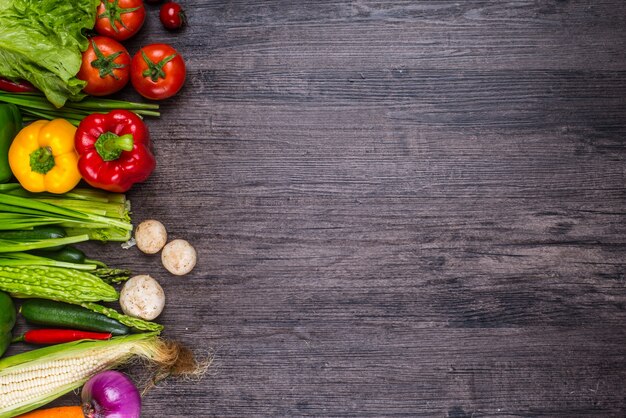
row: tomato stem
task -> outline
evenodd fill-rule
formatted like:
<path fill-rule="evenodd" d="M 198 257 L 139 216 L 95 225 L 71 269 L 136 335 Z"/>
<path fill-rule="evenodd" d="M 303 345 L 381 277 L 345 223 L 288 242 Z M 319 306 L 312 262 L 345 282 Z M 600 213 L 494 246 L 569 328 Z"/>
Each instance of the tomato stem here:
<path fill-rule="evenodd" d="M 157 82 L 159 78 L 165 79 L 166 75 L 163 69 L 163 67 L 177 56 L 177 54 L 173 54 L 166 57 L 157 63 L 153 63 L 143 50 L 141 50 L 142 56 L 148 67 L 148 68 L 142 72 L 143 77 L 150 77 L 153 82 Z"/>
<path fill-rule="evenodd" d="M 114 63 L 115 59 L 124 53 L 124 51 L 119 51 L 108 56 L 108 57 L 103 54 L 93 39 L 91 39 L 92 45 L 97 58 L 90 63 L 93 68 L 98 69 L 100 78 L 104 78 L 108 76 L 112 76 L 115 80 L 119 80 L 119 78 L 114 72 L 114 70 L 123 68 L 127 65 L 123 64 Z"/>
<path fill-rule="evenodd" d="M 100 18 L 108 18 L 110 22 L 112 28 L 115 32 L 119 32 L 117 25 L 118 22 L 125 29 L 129 30 L 128 28 L 122 20 L 122 15 L 124 14 L 133 12 L 139 9 L 144 6 L 132 8 L 124 8 L 118 5 L 118 0 L 106 1 L 106 0 L 102 3 L 104 3 L 105 11 L 97 17 Z"/>

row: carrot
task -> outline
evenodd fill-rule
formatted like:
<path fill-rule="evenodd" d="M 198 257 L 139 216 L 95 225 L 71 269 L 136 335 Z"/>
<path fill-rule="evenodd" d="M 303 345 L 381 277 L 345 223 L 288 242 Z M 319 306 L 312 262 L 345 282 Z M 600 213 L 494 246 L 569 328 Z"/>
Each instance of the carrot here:
<path fill-rule="evenodd" d="M 64 407 L 58 407 L 46 409 L 38 410 L 21 415 L 16 418 L 84 418 L 82 407 L 78 406 L 66 406 Z"/>

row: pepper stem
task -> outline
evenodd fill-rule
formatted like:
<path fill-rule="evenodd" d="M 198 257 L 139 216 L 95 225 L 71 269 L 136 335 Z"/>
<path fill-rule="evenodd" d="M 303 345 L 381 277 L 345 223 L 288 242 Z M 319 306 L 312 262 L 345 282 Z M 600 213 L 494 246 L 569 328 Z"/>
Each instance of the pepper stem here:
<path fill-rule="evenodd" d="M 119 136 L 111 132 L 106 132 L 101 135 L 96 142 L 95 145 L 96 150 L 100 156 L 105 161 L 112 161 L 118 159 L 121 155 L 123 151 L 132 151 L 134 147 L 134 141 L 132 133 Z"/>
<path fill-rule="evenodd" d="M 34 151 L 30 155 L 30 166 L 32 171 L 37 173 L 44 174 L 48 173 L 55 165 L 55 161 L 51 147 L 47 146 L 46 147 L 42 147 Z"/>

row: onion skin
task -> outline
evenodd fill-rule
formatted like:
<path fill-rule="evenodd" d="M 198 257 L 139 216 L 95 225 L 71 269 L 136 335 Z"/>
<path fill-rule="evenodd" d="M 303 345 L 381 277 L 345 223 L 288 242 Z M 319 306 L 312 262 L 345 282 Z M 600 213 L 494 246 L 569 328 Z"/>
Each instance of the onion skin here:
<path fill-rule="evenodd" d="M 141 398 L 139 392 L 130 378 L 124 374 L 116 371 L 104 371 L 91 378 L 83 387 L 81 395 L 83 406 L 83 412 L 86 418 L 140 418 L 141 412 Z"/>

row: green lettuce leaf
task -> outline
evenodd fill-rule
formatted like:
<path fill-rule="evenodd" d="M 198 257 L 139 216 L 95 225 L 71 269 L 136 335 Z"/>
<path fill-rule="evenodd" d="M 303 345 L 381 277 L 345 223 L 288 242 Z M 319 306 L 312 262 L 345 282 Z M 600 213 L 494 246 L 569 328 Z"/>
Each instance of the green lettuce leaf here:
<path fill-rule="evenodd" d="M 15 80 L 20 79 L 28 80 L 45 94 L 49 101 L 59 108 L 69 99 L 78 101 L 85 96 L 81 91 L 86 83 L 75 77 L 81 67 L 81 52 L 87 49 L 88 41 L 84 34 L 84 30 L 93 28 L 95 24 L 96 12 L 99 0 L 0 0 L 0 76 Z"/>

